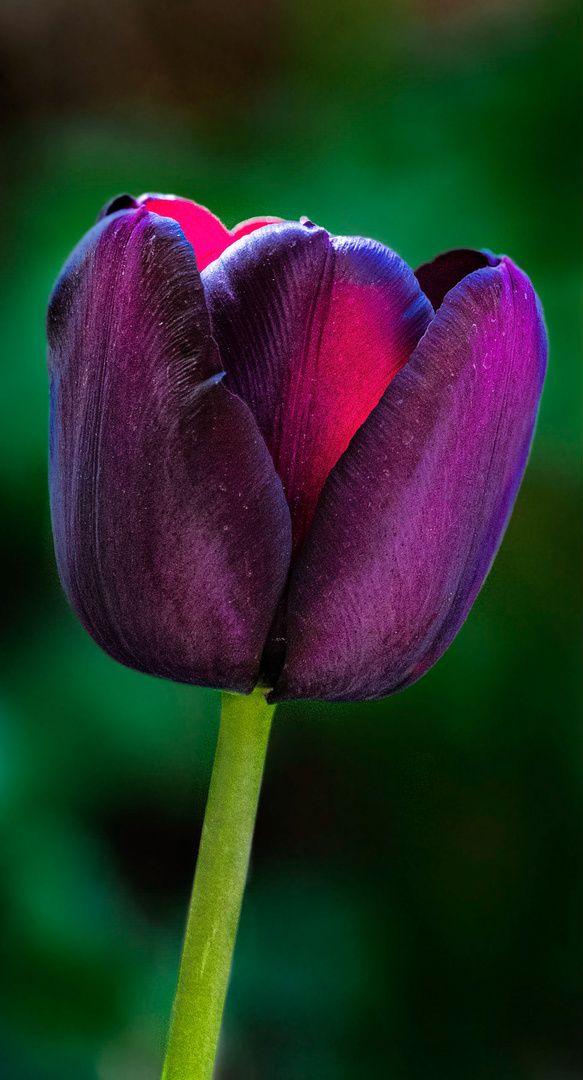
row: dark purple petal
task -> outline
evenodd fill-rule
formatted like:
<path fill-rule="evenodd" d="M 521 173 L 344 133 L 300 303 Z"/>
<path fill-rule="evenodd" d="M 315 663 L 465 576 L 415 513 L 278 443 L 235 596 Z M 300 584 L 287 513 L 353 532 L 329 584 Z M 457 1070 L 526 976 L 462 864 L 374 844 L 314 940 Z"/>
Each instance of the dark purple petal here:
<path fill-rule="evenodd" d="M 375 241 L 332 236 L 313 225 L 287 222 L 265 227 L 233 245 L 202 274 L 213 330 L 227 374 L 225 383 L 249 405 L 257 421 L 283 483 L 292 518 L 295 553 L 300 548 L 325 479 L 355 433 L 377 403 L 389 383 L 406 362 L 433 313 L 411 270 L 396 254 Z"/>
<path fill-rule="evenodd" d="M 435 311 L 440 307 L 446 294 L 466 276 L 478 269 L 498 265 L 500 261 L 498 257 L 487 251 L 479 251 L 472 249 L 453 249 L 420 266 L 414 273 L 417 278 L 423 291 L 432 303 Z"/>
<path fill-rule="evenodd" d="M 249 408 L 221 385 L 222 367 L 210 330 L 203 292 L 192 249 L 177 224 L 142 209 L 106 216 L 75 250 L 55 288 L 48 314 L 49 362 L 51 381 L 51 503 L 58 565 L 65 590 L 84 625 L 103 648 L 125 665 L 174 680 L 246 692 L 255 684 L 263 645 L 288 571 L 291 540 L 290 520 L 281 484 Z"/>
<path fill-rule="evenodd" d="M 413 683 L 441 656 L 462 624 L 489 569 L 507 523 L 527 459 L 541 391 L 546 358 L 546 337 L 540 307 L 529 280 L 513 263 L 503 258 L 497 268 L 478 269 L 449 293 L 406 367 L 400 372 L 332 472 L 321 495 L 308 536 L 293 572 L 289 596 L 286 663 L 273 695 L 274 700 L 299 697 L 345 701 L 379 698 Z"/>

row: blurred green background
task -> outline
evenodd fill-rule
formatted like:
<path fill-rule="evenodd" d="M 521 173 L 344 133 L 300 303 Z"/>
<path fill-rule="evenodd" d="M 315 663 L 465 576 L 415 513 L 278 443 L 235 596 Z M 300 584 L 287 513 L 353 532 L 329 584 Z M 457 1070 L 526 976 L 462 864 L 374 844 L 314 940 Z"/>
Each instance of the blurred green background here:
<path fill-rule="evenodd" d="M 448 248 L 466 244 L 509 253 L 527 270 L 544 303 L 551 343 L 550 366 L 534 449 L 504 545 L 469 619 L 446 656 L 416 687 L 379 703 L 353 706 L 285 705 L 276 714 L 221 1046 L 219 1080 L 577 1080 L 580 1001 L 579 472 L 580 97 L 579 4 L 568 0 L 278 0 L 91 0 L 2 0 L 0 7 L 0 146 L 2 151 L 0 476 L 3 601 L 0 708 L 0 1077 L 4 1080 L 158 1080 L 217 728 L 219 695 L 134 674 L 105 657 L 77 624 L 61 593 L 53 560 L 46 490 L 47 393 L 44 360 L 44 307 L 58 268 L 105 201 L 121 191 L 174 191 L 207 204 L 230 225 L 255 213 L 310 218 L 336 232 L 373 236 L 391 245 L 413 266 Z"/>

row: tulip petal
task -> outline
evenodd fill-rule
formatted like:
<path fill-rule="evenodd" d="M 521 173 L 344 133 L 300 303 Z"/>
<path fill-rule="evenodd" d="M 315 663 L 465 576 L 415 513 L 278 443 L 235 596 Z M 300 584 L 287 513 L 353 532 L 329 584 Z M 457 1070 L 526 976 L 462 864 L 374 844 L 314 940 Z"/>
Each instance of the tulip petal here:
<path fill-rule="evenodd" d="M 156 195 L 148 194 L 140 197 L 138 202 L 151 212 L 176 220 L 194 251 L 199 272 L 221 255 L 234 241 L 230 233 L 216 216 L 205 207 L 188 200 L 169 195 Z"/>
<path fill-rule="evenodd" d="M 450 291 L 405 368 L 397 376 L 330 475 L 319 501 L 311 528 L 292 575 L 289 598 L 285 666 L 272 700 L 300 697 L 344 701 L 374 699 L 404 688 L 418 679 L 445 651 L 466 617 L 501 541 L 527 460 L 545 370 L 546 338 L 540 306 L 528 278 L 506 257 L 496 267 L 473 272 Z"/>
<path fill-rule="evenodd" d="M 446 294 L 465 277 L 474 271 L 489 266 L 497 266 L 501 259 L 488 251 L 478 251 L 474 249 L 453 249 L 436 257 L 431 261 L 420 266 L 414 273 L 417 278 L 425 295 L 429 298 L 435 311 L 440 307 Z"/>
<path fill-rule="evenodd" d="M 254 217 L 243 221 L 229 231 L 233 242 L 235 242 L 245 236 L 246 236 L 267 225 L 278 224 L 282 223 L 282 219 L 277 217 Z"/>
<path fill-rule="evenodd" d="M 295 553 L 301 545 L 326 477 L 394 376 L 406 362 L 433 313 L 410 268 L 393 252 L 375 241 L 333 236 L 311 224 L 287 222 L 265 227 L 228 250 L 202 274 L 213 331 L 227 373 L 225 383 L 250 406 L 282 480 L 292 517 Z"/>
<path fill-rule="evenodd" d="M 249 408 L 225 388 L 192 249 L 176 223 L 142 209 L 109 215 L 90 231 L 68 261 L 52 295 L 48 314 L 49 366 L 51 381 L 51 505 L 58 565 L 65 591 L 85 627 L 107 652 L 129 667 L 178 681 L 246 692 L 256 683 L 262 648 L 288 572 L 291 538 L 289 514 L 280 482 Z"/>
<path fill-rule="evenodd" d="M 107 217 L 121 210 L 133 209 L 137 209 L 139 205 L 137 200 L 127 193 L 123 193 L 109 200 L 102 208 L 97 216 L 96 223 L 98 223 Z"/>
<path fill-rule="evenodd" d="M 190 200 L 171 195 L 144 194 L 133 204 L 143 205 L 151 212 L 174 219 L 181 227 L 187 240 L 192 244 L 199 272 L 203 270 L 237 240 L 267 225 L 280 222 L 281 218 L 271 217 L 258 217 L 247 219 L 231 230 L 226 229 L 218 217 L 205 207 Z M 112 206 L 115 210 L 123 208 L 118 203 L 120 199 L 128 199 L 134 202 L 130 196 L 120 196 L 105 207 L 101 214 L 112 212 Z"/>

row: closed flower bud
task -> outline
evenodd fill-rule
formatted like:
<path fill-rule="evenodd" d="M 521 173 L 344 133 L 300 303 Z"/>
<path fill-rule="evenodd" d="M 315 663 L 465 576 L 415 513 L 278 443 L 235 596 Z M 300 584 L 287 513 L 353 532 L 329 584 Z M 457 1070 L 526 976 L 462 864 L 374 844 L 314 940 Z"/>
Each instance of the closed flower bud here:
<path fill-rule="evenodd" d="M 348 701 L 376 699 L 412 684 L 443 654 L 467 615 L 500 544 L 528 457 L 546 363 L 546 336 L 539 302 L 526 275 L 509 258 L 471 250 L 452 251 L 413 272 L 394 252 L 373 240 L 334 236 L 310 223 L 257 218 L 229 232 L 210 212 L 186 200 L 154 195 L 115 198 L 72 254 L 52 293 L 48 315 L 51 404 L 50 475 L 52 518 L 60 577 L 70 602 L 90 634 L 113 657 L 132 668 L 179 681 L 247 693 L 260 681 L 272 688 L 271 701 L 299 698 Z"/>

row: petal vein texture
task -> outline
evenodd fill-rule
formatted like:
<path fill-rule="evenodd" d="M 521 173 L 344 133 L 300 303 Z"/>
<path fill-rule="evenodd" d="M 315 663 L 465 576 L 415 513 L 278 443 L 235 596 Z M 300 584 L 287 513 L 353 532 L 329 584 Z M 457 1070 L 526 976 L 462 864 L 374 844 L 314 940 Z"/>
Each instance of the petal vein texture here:
<path fill-rule="evenodd" d="M 221 361 L 211 335 L 203 291 L 191 247 L 176 223 L 142 209 L 112 213 L 92 229 L 72 255 L 53 291 L 48 314 L 49 368 L 51 387 L 50 479 L 52 516 L 59 572 L 69 599 L 86 628 L 105 650 L 127 666 L 179 681 L 248 693 L 256 683 L 262 649 L 290 565 L 291 523 L 280 480 L 248 407 L 223 386 Z"/>

